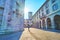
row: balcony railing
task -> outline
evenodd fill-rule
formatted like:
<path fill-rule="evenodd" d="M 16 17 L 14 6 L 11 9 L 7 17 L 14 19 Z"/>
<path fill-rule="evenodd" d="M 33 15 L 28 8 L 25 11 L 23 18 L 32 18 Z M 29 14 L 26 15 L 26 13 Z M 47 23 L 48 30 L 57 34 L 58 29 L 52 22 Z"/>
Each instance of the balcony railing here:
<path fill-rule="evenodd" d="M 46 18 L 46 15 L 42 16 L 40 16 L 40 19 L 45 18 Z"/>

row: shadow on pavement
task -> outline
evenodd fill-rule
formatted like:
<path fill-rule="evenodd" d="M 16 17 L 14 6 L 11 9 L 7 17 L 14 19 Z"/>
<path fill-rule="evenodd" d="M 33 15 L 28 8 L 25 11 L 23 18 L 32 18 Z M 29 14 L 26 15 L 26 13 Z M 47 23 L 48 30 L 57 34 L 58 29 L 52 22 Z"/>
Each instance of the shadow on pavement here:
<path fill-rule="evenodd" d="M 28 30 L 32 37 L 33 37 L 37 40 L 41 40 L 41 39 L 37 37 L 34 33 L 31 32 L 30 29 Z"/>
<path fill-rule="evenodd" d="M 19 40 L 21 36 L 23 31 L 17 31 L 19 32 L 15 32 L 10 34 L 6 34 L 0 35 L 0 40 Z"/>
<path fill-rule="evenodd" d="M 47 29 L 35 28 L 36 29 L 47 31 L 51 32 L 60 33 L 60 30 L 52 29 Z"/>
<path fill-rule="evenodd" d="M 48 29 L 40 29 L 42 30 L 51 32 L 60 33 L 60 30 L 56 30 Z"/>

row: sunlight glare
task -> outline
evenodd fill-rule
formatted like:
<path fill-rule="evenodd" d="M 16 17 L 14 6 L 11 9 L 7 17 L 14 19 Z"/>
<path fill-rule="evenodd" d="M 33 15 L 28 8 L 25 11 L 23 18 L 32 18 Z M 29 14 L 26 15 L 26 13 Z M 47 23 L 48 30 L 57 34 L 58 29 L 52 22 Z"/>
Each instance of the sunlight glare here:
<path fill-rule="evenodd" d="M 24 11 L 26 13 L 28 13 L 29 9 L 27 8 L 25 8 Z"/>

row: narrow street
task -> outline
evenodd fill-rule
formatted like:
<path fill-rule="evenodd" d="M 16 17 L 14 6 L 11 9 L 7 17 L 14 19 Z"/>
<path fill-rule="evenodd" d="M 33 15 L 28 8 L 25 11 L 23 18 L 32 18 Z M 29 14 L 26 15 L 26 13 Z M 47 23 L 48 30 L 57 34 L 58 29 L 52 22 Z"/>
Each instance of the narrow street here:
<path fill-rule="evenodd" d="M 23 33 L 22 34 L 21 38 L 19 39 L 22 40 L 60 40 L 60 33 L 55 32 L 45 31 L 40 29 L 30 28 L 28 31 L 28 28 L 25 28 Z"/>

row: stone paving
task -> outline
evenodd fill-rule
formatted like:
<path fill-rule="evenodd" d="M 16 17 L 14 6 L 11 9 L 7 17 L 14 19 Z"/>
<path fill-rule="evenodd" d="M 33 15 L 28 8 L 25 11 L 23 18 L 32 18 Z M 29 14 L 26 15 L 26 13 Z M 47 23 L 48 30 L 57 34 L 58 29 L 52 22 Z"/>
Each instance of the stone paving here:
<path fill-rule="evenodd" d="M 20 40 L 60 40 L 60 33 L 48 31 L 45 31 L 40 29 L 30 28 L 29 31 L 26 27 L 24 31 L 25 32 L 23 32 L 21 37 Z"/>

